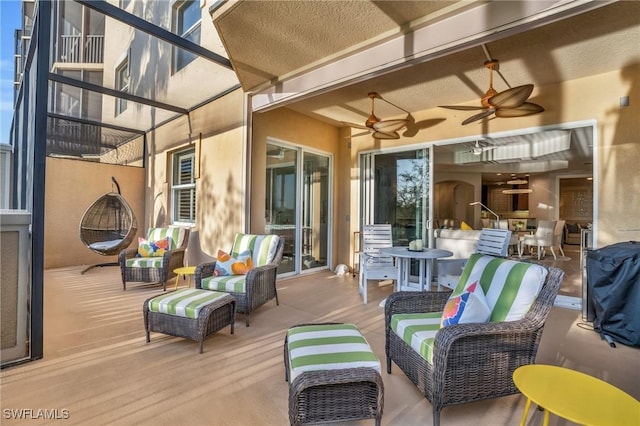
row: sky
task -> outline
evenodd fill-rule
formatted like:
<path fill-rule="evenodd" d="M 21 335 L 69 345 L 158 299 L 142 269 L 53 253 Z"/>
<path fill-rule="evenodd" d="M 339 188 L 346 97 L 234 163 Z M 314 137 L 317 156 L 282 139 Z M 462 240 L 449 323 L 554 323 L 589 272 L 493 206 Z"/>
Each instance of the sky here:
<path fill-rule="evenodd" d="M 0 0 L 0 143 L 9 143 L 10 130 L 13 113 L 13 85 L 14 63 L 14 35 L 15 29 L 19 29 L 21 25 L 20 15 L 21 11 L 21 1 L 17 0 Z"/>

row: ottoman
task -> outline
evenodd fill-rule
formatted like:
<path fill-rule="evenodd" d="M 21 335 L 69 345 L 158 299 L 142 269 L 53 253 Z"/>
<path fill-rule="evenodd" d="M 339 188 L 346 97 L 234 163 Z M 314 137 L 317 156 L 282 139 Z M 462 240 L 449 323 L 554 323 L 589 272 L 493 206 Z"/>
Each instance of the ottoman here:
<path fill-rule="evenodd" d="M 231 334 L 234 334 L 235 304 L 235 298 L 227 293 L 187 288 L 159 295 L 146 300 L 143 305 L 143 310 L 146 334 L 146 341 L 150 343 L 150 331 L 157 332 L 198 341 L 199 345 L 199 353 L 203 352 L 203 339 L 229 325 Z"/>
<path fill-rule="evenodd" d="M 365 419 L 374 418 L 376 425 L 380 425 L 383 408 L 384 390 L 380 373 L 381 369 L 379 360 L 364 337 L 354 324 L 322 323 L 298 325 L 289 329 L 286 335 L 284 346 L 285 378 L 289 383 L 289 417 L 291 425 Z"/>

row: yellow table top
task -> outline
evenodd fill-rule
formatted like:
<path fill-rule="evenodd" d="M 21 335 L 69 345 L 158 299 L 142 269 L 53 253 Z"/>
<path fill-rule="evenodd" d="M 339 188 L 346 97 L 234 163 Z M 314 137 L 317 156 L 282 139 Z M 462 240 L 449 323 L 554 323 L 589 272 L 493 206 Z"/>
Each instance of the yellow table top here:
<path fill-rule="evenodd" d="M 573 422 L 586 425 L 640 425 L 640 402 L 625 392 L 608 383 L 596 378 L 580 372 L 561 367 L 538 364 L 533 364 L 520 367 L 514 371 L 513 379 L 516 386 L 526 397 L 548 411 Z"/>
<path fill-rule="evenodd" d="M 180 275 L 191 275 L 195 274 L 196 266 L 185 266 L 178 268 L 174 269 L 173 273 Z"/>

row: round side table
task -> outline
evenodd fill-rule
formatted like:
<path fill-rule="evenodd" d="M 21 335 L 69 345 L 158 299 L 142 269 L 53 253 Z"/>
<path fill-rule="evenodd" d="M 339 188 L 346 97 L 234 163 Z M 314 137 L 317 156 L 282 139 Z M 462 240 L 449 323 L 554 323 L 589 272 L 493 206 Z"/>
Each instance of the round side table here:
<path fill-rule="evenodd" d="M 640 402 L 628 394 L 612 385 L 599 379 L 577 371 L 561 367 L 538 364 L 534 364 L 519 367 L 514 371 L 513 378 L 515 385 L 527 399 L 520 426 L 525 426 L 531 402 L 535 402 L 540 407 L 545 410 L 543 424 L 547 426 L 549 422 L 549 413 L 553 413 L 563 418 L 582 425 L 640 425 Z"/>
<path fill-rule="evenodd" d="M 176 275 L 176 280 L 174 290 L 176 290 L 177 289 L 180 276 L 183 276 L 187 278 L 188 286 L 190 289 L 190 282 L 191 276 L 195 274 L 195 272 L 196 266 L 182 266 L 184 267 L 177 268 L 173 271 Z"/>

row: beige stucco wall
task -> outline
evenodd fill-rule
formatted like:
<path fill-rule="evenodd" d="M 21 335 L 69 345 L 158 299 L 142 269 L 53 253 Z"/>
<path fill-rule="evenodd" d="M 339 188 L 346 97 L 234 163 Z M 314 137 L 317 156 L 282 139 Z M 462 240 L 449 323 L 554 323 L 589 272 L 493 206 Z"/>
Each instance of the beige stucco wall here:
<path fill-rule="evenodd" d="M 112 175 L 120 185 L 121 193 L 133 210 L 138 222 L 138 235 L 143 235 L 140 224 L 143 217 L 144 203 L 145 173 L 143 168 L 105 164 L 55 158 L 48 158 L 46 162 L 45 221 L 45 235 L 44 268 L 51 268 L 94 264 L 117 261 L 117 256 L 102 256 L 93 252 L 82 243 L 79 236 L 79 228 L 82 217 L 87 208 L 101 196 L 117 189 L 112 186 Z M 137 244 L 137 239 L 132 244 Z"/>
<path fill-rule="evenodd" d="M 173 225 L 170 184 L 172 155 L 191 146 L 196 149 L 196 224 L 182 224 L 192 229 L 187 256 L 189 264 L 197 264 L 216 254 L 218 249 L 230 250 L 234 234 L 244 230 L 245 187 L 244 178 L 245 172 L 244 134 L 243 95 L 242 90 L 237 90 L 191 113 L 191 137 L 187 117 L 181 117 L 149 133 L 147 140 L 148 159 L 147 180 L 148 184 L 145 195 L 146 207 L 144 217 L 144 227 Z"/>

